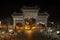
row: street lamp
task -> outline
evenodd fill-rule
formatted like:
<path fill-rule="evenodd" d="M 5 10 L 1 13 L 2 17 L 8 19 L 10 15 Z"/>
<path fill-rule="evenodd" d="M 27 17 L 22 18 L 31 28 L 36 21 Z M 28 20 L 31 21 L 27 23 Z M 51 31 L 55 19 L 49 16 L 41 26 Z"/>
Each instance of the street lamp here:
<path fill-rule="evenodd" d="M 51 24 L 54 24 L 54 22 L 51 22 Z"/>
<path fill-rule="evenodd" d="M 60 31 L 57 31 L 57 35 L 58 33 L 59 35 Z"/>

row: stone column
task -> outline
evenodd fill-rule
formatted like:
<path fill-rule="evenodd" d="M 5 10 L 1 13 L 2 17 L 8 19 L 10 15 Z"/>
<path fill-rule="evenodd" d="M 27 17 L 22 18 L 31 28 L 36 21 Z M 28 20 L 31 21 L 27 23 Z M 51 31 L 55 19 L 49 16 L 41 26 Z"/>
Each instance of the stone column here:
<path fill-rule="evenodd" d="M 13 23 L 14 29 L 15 31 L 16 21 L 15 23 L 15 18 L 13 18 Z"/>
<path fill-rule="evenodd" d="M 37 23 L 37 18 L 36 21 L 36 30 L 38 30 Z"/>
<path fill-rule="evenodd" d="M 36 30 L 38 30 L 37 21 L 38 23 L 38 16 L 36 16 L 35 20 L 36 18 Z M 37 14 L 38 14 L 38 13 L 37 12 Z"/>
<path fill-rule="evenodd" d="M 25 19 L 23 17 L 23 31 L 25 31 Z"/>
<path fill-rule="evenodd" d="M 0 23 L 1 25 L 1 20 Z"/>

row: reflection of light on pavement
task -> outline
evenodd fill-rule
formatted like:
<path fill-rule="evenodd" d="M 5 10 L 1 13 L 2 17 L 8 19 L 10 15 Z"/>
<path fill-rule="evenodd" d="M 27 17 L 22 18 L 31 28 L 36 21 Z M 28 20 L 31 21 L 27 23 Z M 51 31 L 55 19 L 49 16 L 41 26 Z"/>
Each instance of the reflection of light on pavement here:
<path fill-rule="evenodd" d="M 32 31 L 30 30 L 26 30 L 26 33 L 31 34 Z"/>
<path fill-rule="evenodd" d="M 25 31 L 29 37 L 31 37 L 32 31 L 31 30 L 27 30 Z"/>
<path fill-rule="evenodd" d="M 2 35 L 1 38 L 4 38 L 6 36 Z"/>
<path fill-rule="evenodd" d="M 33 31 L 30 30 L 26 32 L 30 33 L 29 34 Z"/>

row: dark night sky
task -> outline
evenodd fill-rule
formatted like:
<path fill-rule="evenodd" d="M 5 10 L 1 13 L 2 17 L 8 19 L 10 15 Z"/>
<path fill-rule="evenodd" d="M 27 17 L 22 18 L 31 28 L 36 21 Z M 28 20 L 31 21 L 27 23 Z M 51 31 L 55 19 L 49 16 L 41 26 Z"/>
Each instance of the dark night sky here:
<path fill-rule="evenodd" d="M 43 12 L 45 11 L 49 13 L 50 15 L 49 19 L 55 21 L 60 21 L 60 17 L 59 19 L 60 15 L 59 12 L 60 14 L 60 9 L 59 5 L 56 4 L 59 4 L 55 1 L 42 1 L 36 0 L 38 1 L 30 0 L 31 1 L 27 0 L 29 1 L 25 0 L 26 1 L 22 0 L 22 1 L 18 1 L 14 2 L 15 1 L 11 2 L 10 1 L 8 2 L 4 1 L 0 1 L 0 15 L 1 19 L 3 16 L 6 17 L 11 15 L 13 11 L 15 11 L 19 12 L 21 7 L 24 5 L 28 6 L 32 6 L 37 5 L 40 7 L 40 11 L 44 11 Z"/>

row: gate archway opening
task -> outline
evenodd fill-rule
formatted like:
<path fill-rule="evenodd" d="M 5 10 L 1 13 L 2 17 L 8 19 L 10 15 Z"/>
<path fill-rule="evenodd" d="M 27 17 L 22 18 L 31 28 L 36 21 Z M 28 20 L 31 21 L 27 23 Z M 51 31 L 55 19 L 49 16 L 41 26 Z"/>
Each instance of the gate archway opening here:
<path fill-rule="evenodd" d="M 15 27 L 16 31 L 20 31 L 18 30 L 22 31 L 23 29 L 23 24 L 21 23 L 16 23 L 16 29 Z"/>
<path fill-rule="evenodd" d="M 45 30 L 45 24 L 42 22 L 41 22 L 37 24 L 38 29 L 41 33 L 42 32 Z"/>
<path fill-rule="evenodd" d="M 32 30 L 35 26 L 36 28 L 36 19 L 32 18 L 25 18 L 25 29 L 28 30 Z"/>

